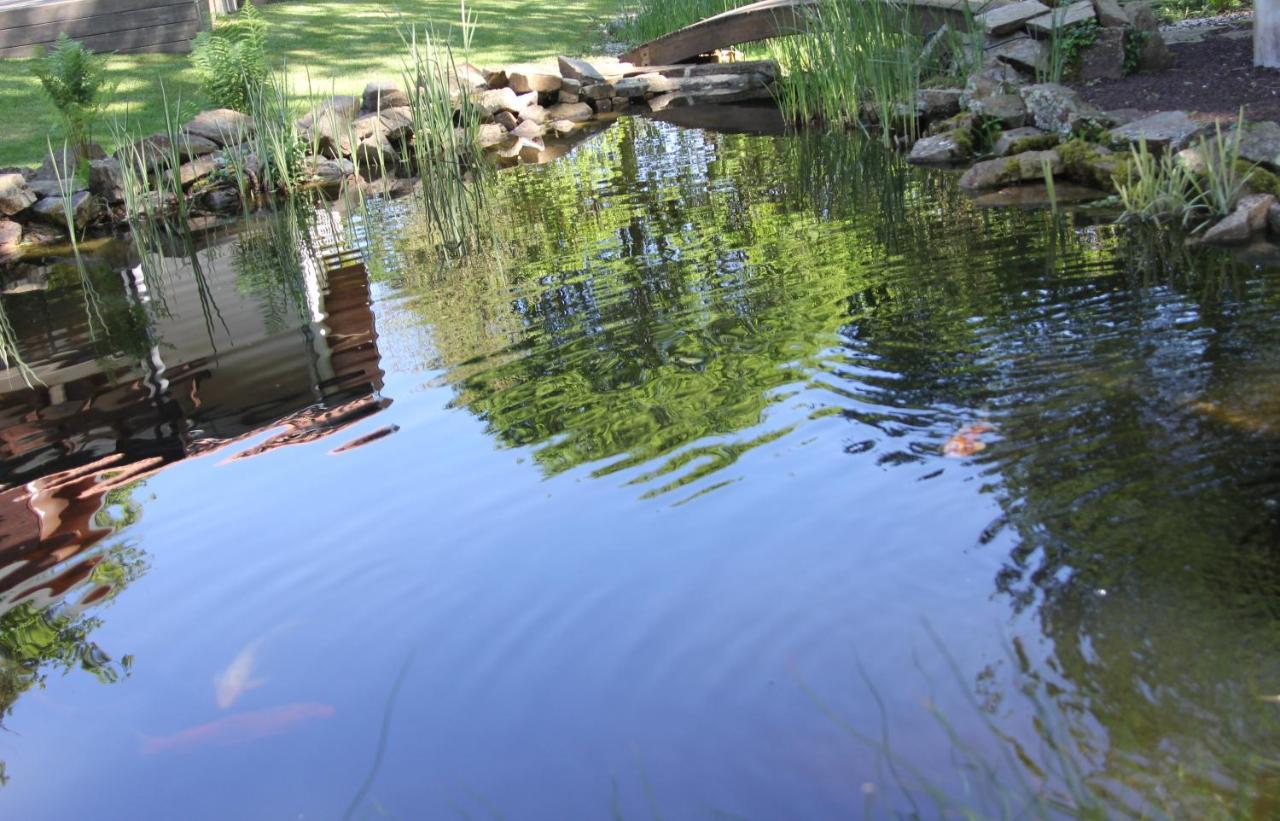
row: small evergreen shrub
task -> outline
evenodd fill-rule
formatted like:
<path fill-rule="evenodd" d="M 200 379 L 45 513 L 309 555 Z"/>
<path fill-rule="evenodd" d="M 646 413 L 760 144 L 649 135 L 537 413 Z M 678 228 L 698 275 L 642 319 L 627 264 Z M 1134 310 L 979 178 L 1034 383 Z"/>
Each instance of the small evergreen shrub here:
<path fill-rule="evenodd" d="M 261 87 L 268 75 L 267 52 L 267 23 L 251 2 L 246 2 L 238 13 L 217 19 L 211 31 L 198 34 L 192 49 L 192 61 L 200 77 L 203 89 L 211 102 L 216 106 L 243 111 L 247 111 L 250 100 Z"/>
<path fill-rule="evenodd" d="M 40 57 L 34 60 L 30 70 L 39 81 L 63 122 L 66 140 L 73 148 L 80 149 L 89 143 L 92 124 L 101 110 L 103 91 L 106 81 L 107 59 L 60 33 L 56 43 Z"/>

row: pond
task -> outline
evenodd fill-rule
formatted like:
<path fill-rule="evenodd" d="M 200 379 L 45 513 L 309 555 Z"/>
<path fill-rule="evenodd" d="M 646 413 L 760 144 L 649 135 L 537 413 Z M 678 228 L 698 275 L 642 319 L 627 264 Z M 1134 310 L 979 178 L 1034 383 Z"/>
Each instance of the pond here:
<path fill-rule="evenodd" d="M 1185 251 L 1116 225 L 1105 211 L 985 209 L 959 193 L 947 173 L 913 169 L 877 144 L 844 133 L 771 136 L 715 133 L 626 118 L 550 165 L 507 170 L 490 179 L 477 241 L 442 255 L 418 198 L 279 210 L 202 236 L 107 244 L 3 299 L 20 355 L 42 383 L 28 389 L 15 369 L 0 379 L 0 641 L 4 815 L 15 818 L 798 818 L 1115 813 L 1200 817 L 1274 814 L 1280 790 L 1280 267 L 1265 259 Z"/>

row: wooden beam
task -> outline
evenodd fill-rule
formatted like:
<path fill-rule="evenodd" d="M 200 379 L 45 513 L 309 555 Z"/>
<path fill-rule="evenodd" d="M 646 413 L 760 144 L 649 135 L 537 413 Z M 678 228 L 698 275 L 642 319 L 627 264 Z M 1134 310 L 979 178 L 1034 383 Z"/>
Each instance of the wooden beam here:
<path fill-rule="evenodd" d="M 143 28 L 152 28 L 173 24 L 190 22 L 197 19 L 196 7 L 191 1 L 173 5 L 167 5 L 113 14 L 92 16 L 10 28 L 5 26 L 5 20 L 0 15 L 0 49 L 55 41 L 61 32 L 76 40 L 95 35 L 103 35 Z"/>
<path fill-rule="evenodd" d="M 98 52 L 137 53 L 187 53 L 199 27 L 199 19 L 184 22 L 138 28 L 127 31 L 88 35 L 77 39 L 86 46 Z M 22 45 L 0 49 L 0 58 L 38 56 L 49 42 Z"/>

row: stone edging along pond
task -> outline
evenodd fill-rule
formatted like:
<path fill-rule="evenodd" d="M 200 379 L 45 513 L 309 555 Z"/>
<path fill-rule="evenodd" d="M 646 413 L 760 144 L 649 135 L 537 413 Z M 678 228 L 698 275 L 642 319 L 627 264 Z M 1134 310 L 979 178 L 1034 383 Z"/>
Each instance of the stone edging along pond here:
<path fill-rule="evenodd" d="M 915 164 L 965 168 L 959 184 L 988 204 L 1026 204 L 1025 194 L 1051 177 L 1077 184 L 1062 189 L 1062 202 L 1104 198 L 1113 193 L 1140 143 L 1153 153 L 1174 152 L 1190 167 L 1204 166 L 1204 141 L 1218 126 L 1183 112 L 1100 111 L 1064 85 L 1034 82 L 1037 66 L 1047 57 L 1042 41 L 1010 31 L 1010 19 L 1033 25 L 1023 6 L 1043 7 L 1035 0 L 997 6 L 991 15 L 986 63 L 959 88 L 920 89 L 910 119 L 915 134 L 907 160 Z M 779 70 L 771 60 L 641 67 L 560 57 L 558 68 L 517 66 L 486 70 L 465 63 L 449 72 L 448 83 L 456 104 L 465 96 L 478 115 L 477 146 L 499 165 L 547 162 L 622 114 L 771 98 Z M 50 156 L 41 169 L 0 171 L 0 269 L 66 241 L 73 225 L 78 239 L 127 227 L 128 217 L 121 162 L 126 156 L 161 165 L 175 162 L 188 218 L 234 213 L 242 207 L 241 197 L 265 194 L 260 162 L 244 153 L 256 126 L 247 114 L 222 109 L 203 112 L 180 127 L 174 139 L 162 133 L 148 137 L 110 157 L 100 152 L 90 162 L 87 188 L 68 191 Z M 331 195 L 354 187 L 374 193 L 396 193 L 413 186 L 410 145 L 415 123 L 409 95 L 394 83 L 369 83 L 361 97 L 337 96 L 314 108 L 296 124 L 309 153 L 301 162 L 305 186 Z M 1269 230 L 1280 236 L 1280 125 L 1268 122 L 1228 127 L 1228 137 L 1237 141 L 1240 161 L 1253 167 L 1248 188 L 1234 213 L 1193 237 L 1193 242 L 1244 243 Z M 1142 42 L 1157 63 L 1168 56 L 1154 29 Z M 248 190 L 227 171 L 231 154 L 239 155 Z M 1133 12 L 1117 6 L 1114 15 L 1132 29 Z M 1112 0 L 1086 0 L 1076 4 L 1103 8 L 1103 21 Z"/>

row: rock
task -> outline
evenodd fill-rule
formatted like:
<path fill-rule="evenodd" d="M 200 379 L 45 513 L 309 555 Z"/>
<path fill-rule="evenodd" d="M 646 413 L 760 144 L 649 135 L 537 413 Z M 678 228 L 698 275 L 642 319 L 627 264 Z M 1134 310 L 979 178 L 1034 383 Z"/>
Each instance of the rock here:
<path fill-rule="evenodd" d="M 577 124 L 569 120 L 556 120 L 550 123 L 550 129 L 560 136 L 566 136 L 574 132 L 577 128 Z"/>
<path fill-rule="evenodd" d="M 536 163 L 545 147 L 541 139 L 518 138 L 510 145 L 498 151 L 498 156 L 507 159 L 517 158 L 528 163 Z"/>
<path fill-rule="evenodd" d="M 298 126 L 303 129 L 309 129 L 319 119 L 324 116 L 331 116 L 335 121 L 344 122 L 349 122 L 355 118 L 360 111 L 361 100 L 353 96 L 345 95 L 338 95 L 331 98 L 317 106 L 313 107 L 308 113 L 298 120 Z"/>
<path fill-rule="evenodd" d="M 1042 41 L 1024 36 L 1008 40 L 988 49 L 987 54 L 1004 63 L 1032 75 L 1048 71 L 1050 60 L 1049 47 Z"/>
<path fill-rule="evenodd" d="M 998 120 L 1002 128 L 1017 128 L 1025 125 L 1027 114 L 1027 108 L 1021 96 L 1017 94 L 1001 94 L 972 101 L 969 107 L 970 112 L 979 116 Z"/>
<path fill-rule="evenodd" d="M 608 99 L 614 96 L 614 89 L 612 84 L 603 81 L 602 83 L 584 84 L 581 89 L 581 95 L 589 100 L 597 100 Z"/>
<path fill-rule="evenodd" d="M 927 121 L 935 121 L 948 118 L 959 113 L 961 109 L 960 100 L 962 92 L 958 89 L 920 89 L 916 95 L 916 111 L 918 115 Z"/>
<path fill-rule="evenodd" d="M 1274 173 L 1280 172 L 1280 125 L 1269 120 L 1246 125 L 1238 137 L 1239 155 L 1241 159 L 1257 164 Z M 1231 136 L 1235 138 L 1234 132 Z"/>
<path fill-rule="evenodd" d="M 1173 56 L 1166 43 L 1160 29 L 1160 21 L 1149 2 L 1130 4 L 1125 10 L 1128 15 L 1134 30 L 1142 33 L 1143 39 L 1137 62 L 1137 69 L 1142 72 L 1153 72 L 1165 70 L 1173 64 Z"/>
<path fill-rule="evenodd" d="M 228 109 L 215 109 L 200 113 L 181 128 L 184 133 L 209 141 L 219 147 L 242 144 L 255 133 L 255 125 L 252 118 L 242 113 Z"/>
<path fill-rule="evenodd" d="M 521 94 L 531 92 L 557 92 L 561 86 L 561 77 L 557 74 L 549 71 L 530 68 L 508 69 L 509 86 L 517 93 Z"/>
<path fill-rule="evenodd" d="M 16 222 L 0 218 L 0 265 L 9 265 L 21 256 L 20 244 L 22 237 L 22 226 Z"/>
<path fill-rule="evenodd" d="M 1115 126 L 1122 126 L 1148 116 L 1151 112 L 1147 110 L 1128 108 L 1126 109 L 1112 109 L 1105 111 L 1104 116 Z"/>
<path fill-rule="evenodd" d="M 179 169 L 180 180 L 183 187 L 189 186 L 212 175 L 220 167 L 212 156 L 206 156 L 195 159 L 183 164 Z"/>
<path fill-rule="evenodd" d="M 516 94 L 509 86 L 498 89 L 490 89 L 479 93 L 474 99 L 483 117 L 492 117 L 501 111 L 518 112 L 519 108 Z"/>
<path fill-rule="evenodd" d="M 1092 0 L 1098 23 L 1105 28 L 1115 28 L 1124 29 L 1130 25 L 1130 18 L 1117 0 Z"/>
<path fill-rule="evenodd" d="M 538 124 L 542 124 L 546 122 L 548 118 L 548 113 L 547 109 L 540 105 L 528 105 L 528 107 L 521 111 L 519 119 L 532 121 Z M 566 105 L 574 105 L 572 102 Z"/>
<path fill-rule="evenodd" d="M 505 69 L 499 69 L 483 68 L 481 70 L 485 78 L 486 85 L 491 89 L 497 89 L 509 86 L 509 79 Z"/>
<path fill-rule="evenodd" d="M 581 122 L 592 119 L 593 113 L 591 107 L 583 102 L 575 104 L 557 104 L 547 109 L 547 117 L 552 120 L 567 120 L 573 122 Z"/>
<path fill-rule="evenodd" d="M 55 179 L 50 179 L 34 178 L 27 182 L 29 189 L 39 197 L 59 196 L 63 193 L 62 185 Z"/>
<path fill-rule="evenodd" d="M 1235 210 L 1206 231 L 1198 240 L 1208 244 L 1238 244 L 1246 242 L 1267 227 L 1269 210 L 1278 202 L 1271 194 L 1256 194 L 1241 198 Z"/>
<path fill-rule="evenodd" d="M 528 108 L 538 104 L 539 102 L 539 92 L 527 92 L 522 94 L 518 94 L 515 99 L 516 113 L 520 114 Z"/>
<path fill-rule="evenodd" d="M 37 194 L 31 190 L 25 177 L 20 173 L 0 174 L 0 215 L 7 216 L 13 216 L 23 211 L 35 203 L 38 198 Z"/>
<path fill-rule="evenodd" d="M 679 79 L 676 90 L 655 96 L 648 101 L 650 109 L 655 112 L 675 107 L 734 102 L 755 99 L 769 98 L 771 94 L 762 75 L 754 73 L 735 73 L 731 74 L 693 76 Z M 611 102 L 614 110 L 629 104 L 629 97 L 614 97 Z"/>
<path fill-rule="evenodd" d="M 1029 181 L 974 196 L 972 201 L 974 205 L 985 208 L 1006 207 L 1029 209 L 1051 207 L 1057 204 L 1088 202 L 1106 197 L 1106 192 L 1100 190 L 1063 181 L 1056 182 L 1052 190 L 1040 182 Z"/>
<path fill-rule="evenodd" d="M 650 90 L 650 82 L 642 77 L 619 79 L 613 83 L 615 97 L 634 98 L 645 96 Z M 657 93 L 664 93 L 676 90 L 673 85 L 666 90 Z M 668 78 L 658 77 L 664 80 Z"/>
<path fill-rule="evenodd" d="M 953 133 L 948 133 L 921 138 L 913 145 L 908 157 L 908 162 L 915 164 L 928 165 L 940 165 L 956 162 L 964 158 L 967 154 L 961 143 Z"/>
<path fill-rule="evenodd" d="M 595 101 L 594 105 L 597 112 L 611 112 L 613 107 L 612 98 L 607 98 Z M 651 106 L 654 101 L 650 101 Z M 675 95 L 667 95 L 674 97 Z"/>
<path fill-rule="evenodd" d="M 1078 138 L 1062 144 L 1056 149 L 1063 160 L 1063 174 L 1068 178 L 1083 185 L 1114 192 L 1116 186 L 1117 175 L 1127 174 L 1129 156 L 1128 152 L 1116 153 L 1103 146 L 1087 142 Z"/>
<path fill-rule="evenodd" d="M 997 156 L 1003 157 L 1012 154 L 1018 154 L 1030 150 L 1043 150 L 1052 147 L 1058 143 L 1059 139 L 1057 135 L 1048 133 L 1040 129 L 1028 126 L 1003 131 L 996 140 L 993 147 L 993 153 Z"/>
<path fill-rule="evenodd" d="M 580 95 L 567 92 L 562 89 L 562 90 L 558 92 L 556 102 L 563 104 L 572 104 L 580 102 Z"/>
<path fill-rule="evenodd" d="M 374 136 L 360 142 L 353 153 L 354 165 L 366 180 L 376 180 L 388 175 L 394 175 L 399 165 L 399 156 L 389 140 L 382 136 Z"/>
<path fill-rule="evenodd" d="M 513 130 L 517 125 L 519 121 L 514 114 L 509 111 L 499 111 L 494 117 L 493 121 L 508 131 Z"/>
<path fill-rule="evenodd" d="M 1043 130 L 1066 136 L 1088 127 L 1104 127 L 1110 123 L 1103 113 L 1091 104 L 1084 101 L 1077 92 L 1058 84 L 1045 83 L 1023 87 L 1021 91 L 1032 124 Z"/>
<path fill-rule="evenodd" d="M 1091 0 L 1079 0 L 1065 7 L 1060 6 L 1027 22 L 1025 28 L 1034 35 L 1044 37 L 1052 37 L 1055 32 L 1096 20 L 1096 14 Z"/>
<path fill-rule="evenodd" d="M 240 206 L 241 198 L 235 186 L 224 185 L 204 191 L 197 199 L 197 207 L 205 211 L 215 213 L 228 213 L 236 210 Z"/>
<path fill-rule="evenodd" d="M 451 90 L 464 91 L 468 92 L 478 89 L 482 89 L 488 86 L 486 73 L 481 69 L 467 62 L 449 67 L 448 73 L 448 84 Z"/>
<path fill-rule="evenodd" d="M 581 91 L 582 83 L 580 80 L 571 78 L 562 78 L 561 93 L 565 93 L 577 95 Z"/>
<path fill-rule="evenodd" d="M 1020 29 L 1029 21 L 1050 12 L 1050 8 L 1035 0 L 1024 0 L 990 10 L 976 17 L 976 22 L 983 26 L 989 35 L 996 36 L 1011 33 Z"/>
<path fill-rule="evenodd" d="M 389 109 L 384 109 L 381 113 L 381 125 L 385 137 L 393 143 L 397 145 L 401 144 L 413 134 L 414 124 L 412 110 L 408 107 L 398 107 Z"/>
<path fill-rule="evenodd" d="M 410 105 L 409 95 L 393 82 L 387 81 L 380 81 L 367 84 L 362 96 L 362 109 L 367 112 L 379 112 L 385 109 L 405 107 Z"/>
<path fill-rule="evenodd" d="M 616 96 L 610 99 L 614 111 L 620 111 L 630 108 L 631 103 L 630 98 Z M 679 104 L 691 105 L 695 104 L 694 100 L 686 95 L 676 94 L 660 95 L 666 98 L 667 106 L 674 102 L 674 98 L 679 97 L 681 101 Z"/>
<path fill-rule="evenodd" d="M 528 139 L 537 139 L 542 137 L 543 133 L 543 127 L 536 122 L 529 120 L 522 120 L 515 129 L 511 131 L 511 134 L 519 138 Z"/>
<path fill-rule="evenodd" d="M 581 82 L 592 82 L 599 83 L 604 82 L 604 77 L 596 68 L 586 61 L 560 55 L 558 59 L 558 64 L 560 75 L 565 78 Z"/>
<path fill-rule="evenodd" d="M 1126 53 L 1125 48 L 1126 31 L 1121 28 L 1105 28 L 1099 31 L 1094 42 L 1082 49 L 1079 54 L 1079 81 L 1087 83 L 1103 80 L 1118 80 L 1125 76 Z"/>
<path fill-rule="evenodd" d="M 1272 204 L 1268 209 L 1267 216 L 1267 223 L 1269 231 L 1273 237 L 1280 237 L 1280 202 Z"/>
<path fill-rule="evenodd" d="M 969 169 L 962 177 L 959 184 L 962 189 L 975 190 L 998 187 L 1019 182 L 1044 179 L 1046 163 L 1051 175 L 1061 174 L 1063 168 L 1062 159 L 1056 150 L 1029 151 L 1010 157 L 979 162 Z"/>
<path fill-rule="evenodd" d="M 336 159 L 313 157 L 308 159 L 306 170 L 311 181 L 319 187 L 329 190 L 337 189 L 347 180 L 355 174 L 355 166 L 350 160 L 340 158 Z"/>
<path fill-rule="evenodd" d="M 479 126 L 477 134 L 477 143 L 480 148 L 485 149 L 506 143 L 509 140 L 508 133 L 501 125 L 495 124 L 484 124 Z"/>
<path fill-rule="evenodd" d="M 1144 139 L 1149 149 L 1154 153 L 1160 153 L 1166 150 L 1176 152 L 1188 146 L 1194 138 L 1205 130 L 1205 125 L 1194 120 L 1185 111 L 1168 111 L 1157 113 L 1115 128 L 1108 132 L 1109 139 L 1114 143 L 1136 145 Z"/>
<path fill-rule="evenodd" d="M 70 207 L 73 221 L 77 231 L 81 231 L 100 214 L 99 202 L 87 191 L 77 191 L 70 197 Z M 64 229 L 68 227 L 68 223 L 64 198 L 59 196 L 44 197 L 32 207 L 33 214 L 46 223 L 57 228 Z"/>
<path fill-rule="evenodd" d="M 1002 63 L 986 67 L 968 77 L 961 98 L 961 105 L 966 108 L 975 100 L 1007 93 L 1016 93 L 1024 82 L 1021 76 L 1012 66 Z"/>

